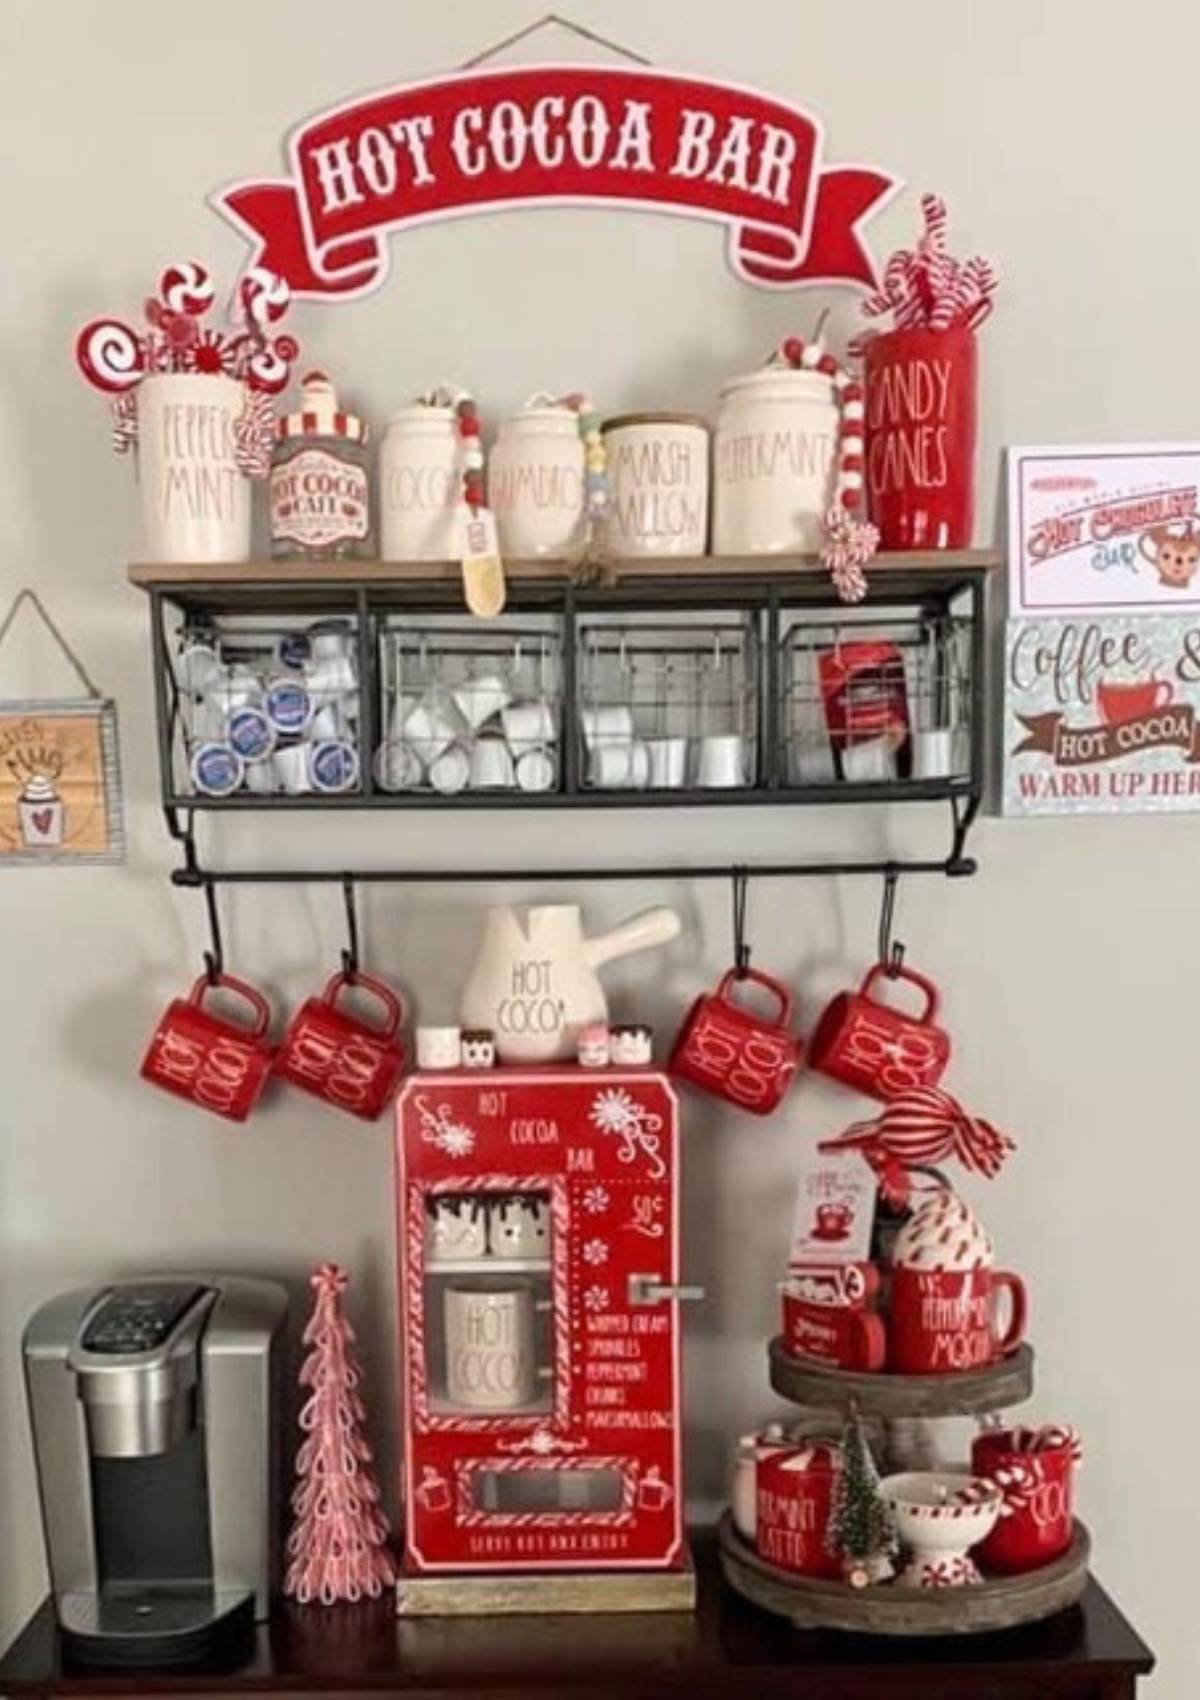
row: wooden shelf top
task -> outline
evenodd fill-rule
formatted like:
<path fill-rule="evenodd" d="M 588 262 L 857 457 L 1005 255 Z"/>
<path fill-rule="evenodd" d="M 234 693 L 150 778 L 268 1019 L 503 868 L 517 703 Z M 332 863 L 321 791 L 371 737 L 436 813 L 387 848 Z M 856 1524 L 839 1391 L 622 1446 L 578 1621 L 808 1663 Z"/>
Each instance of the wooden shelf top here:
<path fill-rule="evenodd" d="M 421 585 L 449 585 L 459 581 L 461 570 L 458 561 L 392 562 L 365 560 L 261 560 L 228 564 L 174 563 L 133 563 L 128 569 L 129 582 L 140 589 L 333 586 L 407 587 Z M 826 576 L 816 555 L 623 559 L 612 563 L 618 583 L 659 582 L 686 579 L 779 579 Z M 908 574 L 989 571 L 1001 565 L 1003 553 L 992 548 L 937 552 L 884 552 L 876 556 L 869 570 L 877 574 L 899 569 Z M 506 573 L 515 583 L 564 583 L 570 575 L 563 560 L 547 558 L 506 562 Z"/>
<path fill-rule="evenodd" d="M 596 1700 L 624 1700 L 652 1694 L 659 1700 L 793 1700 L 800 1695 L 832 1700 L 950 1700 L 974 1693 L 1014 1700 L 1132 1694 L 1132 1679 L 1151 1670 L 1154 1657 L 1097 1583 L 1090 1580 L 1080 1605 L 1027 1628 L 899 1645 L 893 1640 L 800 1630 L 739 1598 L 719 1578 L 715 1542 L 709 1532 L 694 1541 L 700 1595 L 695 1613 L 398 1620 L 391 1597 L 357 1606 L 282 1608 L 270 1624 L 259 1625 L 251 1657 L 236 1669 L 106 1672 L 65 1669 L 49 1600 L 39 1609 L 0 1662 L 0 1695 L 16 1696 L 226 1696 L 276 1693 L 312 1697 L 391 1694 L 438 1700 L 559 1700 L 568 1692 Z"/>

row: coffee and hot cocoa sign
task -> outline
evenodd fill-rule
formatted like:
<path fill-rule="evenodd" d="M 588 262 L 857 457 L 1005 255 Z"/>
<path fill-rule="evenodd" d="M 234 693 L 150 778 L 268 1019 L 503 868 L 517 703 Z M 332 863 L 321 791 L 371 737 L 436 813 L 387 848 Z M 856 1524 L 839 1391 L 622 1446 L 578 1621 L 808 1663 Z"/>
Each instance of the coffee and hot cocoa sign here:
<path fill-rule="evenodd" d="M 1003 807 L 1006 814 L 1023 815 L 1105 812 L 1193 810 L 1200 808 L 1200 615 L 1152 615 L 1096 618 L 1083 614 L 1071 618 L 1014 620 L 1009 622 L 1006 664 Z"/>

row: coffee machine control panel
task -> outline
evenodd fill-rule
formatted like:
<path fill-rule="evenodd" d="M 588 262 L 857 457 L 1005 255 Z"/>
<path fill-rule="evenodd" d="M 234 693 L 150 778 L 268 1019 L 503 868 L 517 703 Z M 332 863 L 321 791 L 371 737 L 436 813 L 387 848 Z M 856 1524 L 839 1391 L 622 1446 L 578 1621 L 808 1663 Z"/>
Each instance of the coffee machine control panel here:
<path fill-rule="evenodd" d="M 111 1356 L 134 1355 L 157 1349 L 169 1338 L 181 1320 L 208 1291 L 203 1286 L 187 1283 L 154 1283 L 116 1288 L 92 1314 L 86 1325 L 81 1342 L 84 1351 Z"/>

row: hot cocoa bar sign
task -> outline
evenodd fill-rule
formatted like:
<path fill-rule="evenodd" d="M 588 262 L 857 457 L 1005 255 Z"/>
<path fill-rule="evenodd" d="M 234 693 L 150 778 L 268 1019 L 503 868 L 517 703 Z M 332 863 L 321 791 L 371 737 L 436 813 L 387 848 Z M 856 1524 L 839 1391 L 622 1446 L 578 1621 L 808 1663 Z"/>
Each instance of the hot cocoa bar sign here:
<path fill-rule="evenodd" d="M 1011 620 L 1008 627 L 1004 740 L 1004 812 L 1013 815 L 1200 809 L 1200 619 L 1195 615 Z"/>
<path fill-rule="evenodd" d="M 715 221 L 728 228 L 730 263 L 743 280 L 766 288 L 838 281 L 872 287 L 875 268 L 861 241 L 860 228 L 898 186 L 890 173 L 862 166 L 825 167 L 821 124 L 810 115 L 778 100 L 737 86 L 643 69 L 569 65 L 542 65 L 468 72 L 401 86 L 340 105 L 300 124 L 287 142 L 288 176 L 237 182 L 213 196 L 214 207 L 252 241 L 255 261 L 286 279 L 294 295 L 325 299 L 348 299 L 378 289 L 388 274 L 388 234 L 425 223 L 528 205 L 556 203 L 657 211 Z"/>

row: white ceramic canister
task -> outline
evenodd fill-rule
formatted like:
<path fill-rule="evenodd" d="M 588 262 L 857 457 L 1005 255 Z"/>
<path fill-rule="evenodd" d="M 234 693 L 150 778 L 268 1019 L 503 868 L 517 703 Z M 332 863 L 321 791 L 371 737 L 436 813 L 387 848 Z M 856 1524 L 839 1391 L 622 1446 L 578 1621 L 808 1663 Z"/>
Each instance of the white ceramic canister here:
<path fill-rule="evenodd" d="M 246 393 L 240 381 L 221 375 L 184 373 L 150 375 L 137 387 L 138 471 L 147 558 L 159 562 L 240 562 L 251 558 L 251 482 L 236 465 L 234 424 L 243 412 Z"/>
<path fill-rule="evenodd" d="M 380 448 L 379 481 L 380 540 L 382 557 L 389 561 L 451 561 L 461 556 L 460 515 L 463 487 L 463 449 L 458 435 L 455 411 L 451 407 L 413 404 L 393 414 Z"/>
<path fill-rule="evenodd" d="M 699 416 L 674 412 L 642 413 L 617 416 L 603 423 L 609 490 L 609 545 L 616 557 L 700 556 L 706 552 L 708 528 L 709 438 L 707 425 Z"/>
<path fill-rule="evenodd" d="M 508 559 L 565 555 L 580 538 L 584 513 L 584 449 L 577 413 L 570 408 L 537 398 L 502 423 L 488 458 L 488 504 L 496 518 L 502 555 Z"/>
<path fill-rule="evenodd" d="M 822 519 L 832 499 L 839 417 L 830 379 L 822 374 L 780 366 L 766 368 L 728 383 L 722 391 L 713 453 L 713 554 L 720 556 L 814 552 L 822 545 Z"/>

